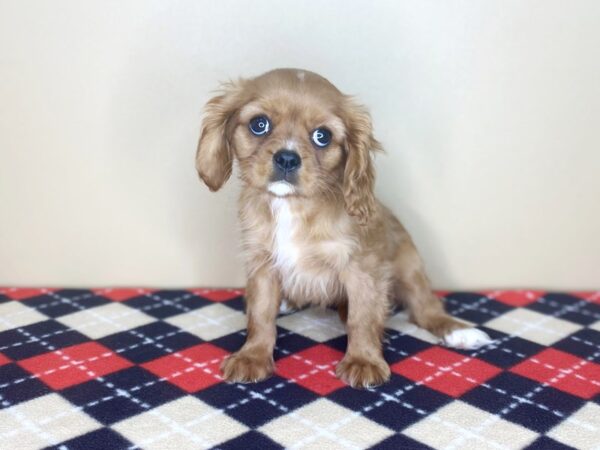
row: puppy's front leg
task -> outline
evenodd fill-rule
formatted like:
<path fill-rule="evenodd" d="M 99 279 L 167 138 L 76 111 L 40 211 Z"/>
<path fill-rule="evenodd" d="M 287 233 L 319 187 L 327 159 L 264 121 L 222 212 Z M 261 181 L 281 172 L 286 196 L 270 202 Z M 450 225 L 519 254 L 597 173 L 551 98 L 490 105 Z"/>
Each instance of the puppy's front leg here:
<path fill-rule="evenodd" d="M 222 364 L 221 369 L 226 380 L 232 382 L 254 382 L 262 380 L 270 376 L 274 370 L 273 353 L 276 337 L 276 317 L 278 312 L 281 295 L 279 282 L 275 276 L 267 267 L 262 267 L 248 280 L 246 296 L 247 305 L 246 312 L 248 321 L 246 342 L 239 351 L 229 356 Z"/>
<path fill-rule="evenodd" d="M 347 321 L 348 344 L 346 353 L 343 359 L 336 368 L 336 375 L 353 387 L 364 388 L 379 385 L 387 381 L 390 376 L 390 369 L 382 354 L 382 339 L 383 331 L 388 312 L 387 283 L 375 280 L 372 275 L 361 271 L 355 267 L 343 275 L 343 281 L 348 298 Z"/>

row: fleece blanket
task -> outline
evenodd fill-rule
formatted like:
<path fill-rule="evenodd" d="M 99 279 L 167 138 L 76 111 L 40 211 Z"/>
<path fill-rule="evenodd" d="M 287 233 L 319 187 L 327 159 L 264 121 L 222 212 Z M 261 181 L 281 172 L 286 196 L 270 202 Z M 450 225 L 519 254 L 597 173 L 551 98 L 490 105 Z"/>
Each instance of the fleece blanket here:
<path fill-rule="evenodd" d="M 343 356 L 346 345 L 345 331 L 334 310 L 307 309 L 279 316 L 275 376 L 256 384 L 229 384 L 222 381 L 218 369 L 222 359 L 242 345 L 245 337 L 244 299 L 242 290 L 58 289 L 0 288 L 0 448 L 25 450 L 42 448 L 63 449 L 301 449 L 505 449 L 600 449 L 600 292 L 559 293 L 535 291 L 441 292 L 449 312 L 484 329 L 496 342 L 473 352 L 444 348 L 432 336 L 410 324 L 400 310 L 387 323 L 384 354 L 393 371 L 389 383 L 367 390 L 353 390 L 334 376 L 334 368 Z"/>

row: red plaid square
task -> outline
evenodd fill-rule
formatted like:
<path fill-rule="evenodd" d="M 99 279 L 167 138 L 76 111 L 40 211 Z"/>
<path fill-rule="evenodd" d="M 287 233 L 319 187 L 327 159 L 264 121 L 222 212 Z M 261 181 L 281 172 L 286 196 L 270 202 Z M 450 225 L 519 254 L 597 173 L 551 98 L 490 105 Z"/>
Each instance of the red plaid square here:
<path fill-rule="evenodd" d="M 109 349 L 95 342 L 90 342 L 65 348 L 19 361 L 19 365 L 35 375 L 46 384 L 54 389 L 61 389 L 81 383 L 132 366 L 131 362 L 117 355 Z"/>
<path fill-rule="evenodd" d="M 42 288 L 0 288 L 0 293 L 5 295 L 13 300 L 22 300 L 30 298 L 36 296 L 48 293 L 53 291 L 52 289 Z"/>
<path fill-rule="evenodd" d="M 195 289 L 190 291 L 192 293 L 216 302 L 220 302 L 229 300 L 244 294 L 243 290 L 237 289 Z"/>
<path fill-rule="evenodd" d="M 546 293 L 543 291 L 519 290 L 513 291 L 498 291 L 486 292 L 485 295 L 491 298 L 511 306 L 518 307 L 524 306 L 533 303 Z"/>
<path fill-rule="evenodd" d="M 476 358 L 471 358 L 440 347 L 433 347 L 401 361 L 391 366 L 393 372 L 425 385 L 428 387 L 456 398 L 468 391 L 480 385 L 497 374 L 502 370 Z"/>
<path fill-rule="evenodd" d="M 587 399 L 591 398 L 600 392 L 600 365 L 595 363 L 555 349 L 549 348 L 513 367 L 511 371 L 524 377 L 548 384 L 560 390 Z"/>
<path fill-rule="evenodd" d="M 222 381 L 219 368 L 222 361 L 228 354 L 228 352 L 211 344 L 203 343 L 186 349 L 157 359 L 143 364 L 142 365 L 145 369 L 163 378 L 167 381 L 190 393 L 199 391 Z"/>
<path fill-rule="evenodd" d="M 335 374 L 335 365 L 343 358 L 344 354 L 336 350 L 323 344 L 320 344 L 297 353 L 293 354 L 278 361 L 276 370 L 277 374 L 288 379 L 294 379 L 296 383 L 320 395 L 326 395 L 344 386 L 344 382 L 338 379 Z"/>
<path fill-rule="evenodd" d="M 95 289 L 92 291 L 96 294 L 104 297 L 114 301 L 121 302 L 137 296 L 138 296 L 153 292 L 152 290 L 139 288 L 119 288 L 115 289 L 109 288 L 102 288 L 100 289 Z"/>
<path fill-rule="evenodd" d="M 1 366 L 10 362 L 11 360 L 1 353 L 0 354 L 0 366 Z"/>
<path fill-rule="evenodd" d="M 594 291 L 592 292 L 574 292 L 571 294 L 587 301 L 588 301 L 596 303 L 600 303 L 600 291 Z"/>

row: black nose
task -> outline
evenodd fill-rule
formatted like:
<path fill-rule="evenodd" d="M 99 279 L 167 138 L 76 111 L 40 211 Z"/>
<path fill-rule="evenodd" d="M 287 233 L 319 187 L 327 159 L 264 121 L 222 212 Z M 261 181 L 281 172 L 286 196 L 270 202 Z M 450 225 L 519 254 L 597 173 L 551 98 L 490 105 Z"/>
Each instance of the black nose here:
<path fill-rule="evenodd" d="M 301 160 L 300 156 L 296 152 L 288 150 L 279 150 L 274 154 L 273 159 L 274 163 L 276 167 L 287 173 L 288 172 L 292 172 L 299 168 L 301 164 Z"/>

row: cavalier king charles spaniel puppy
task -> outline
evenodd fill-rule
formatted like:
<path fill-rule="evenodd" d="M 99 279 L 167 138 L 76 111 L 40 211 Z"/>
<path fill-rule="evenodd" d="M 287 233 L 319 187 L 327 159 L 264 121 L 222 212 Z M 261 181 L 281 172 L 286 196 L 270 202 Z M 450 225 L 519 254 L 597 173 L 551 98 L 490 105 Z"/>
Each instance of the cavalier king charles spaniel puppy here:
<path fill-rule="evenodd" d="M 433 294 L 420 257 L 409 234 L 389 210 L 374 197 L 373 153 L 381 149 L 373 134 L 371 119 L 366 109 L 341 92 L 325 78 L 309 71 L 294 69 L 277 69 L 252 79 L 243 79 L 223 85 L 221 93 L 207 102 L 196 158 L 196 168 L 201 178 L 211 191 L 218 191 L 232 174 L 232 162 L 237 159 L 242 187 L 239 203 L 239 218 L 248 279 L 246 292 L 247 338 L 242 348 L 224 360 L 221 368 L 225 379 L 231 382 L 255 382 L 269 377 L 274 370 L 273 352 L 276 340 L 276 320 L 283 297 L 297 308 L 308 305 L 335 306 L 347 327 L 348 343 L 345 355 L 336 368 L 336 375 L 354 388 L 377 386 L 390 378 L 390 369 L 382 355 L 382 339 L 386 320 L 394 305 L 399 304 L 407 309 L 411 321 L 438 337 L 445 345 L 465 349 L 474 349 L 491 342 L 487 335 L 456 320 L 445 312 L 442 301 Z"/>

